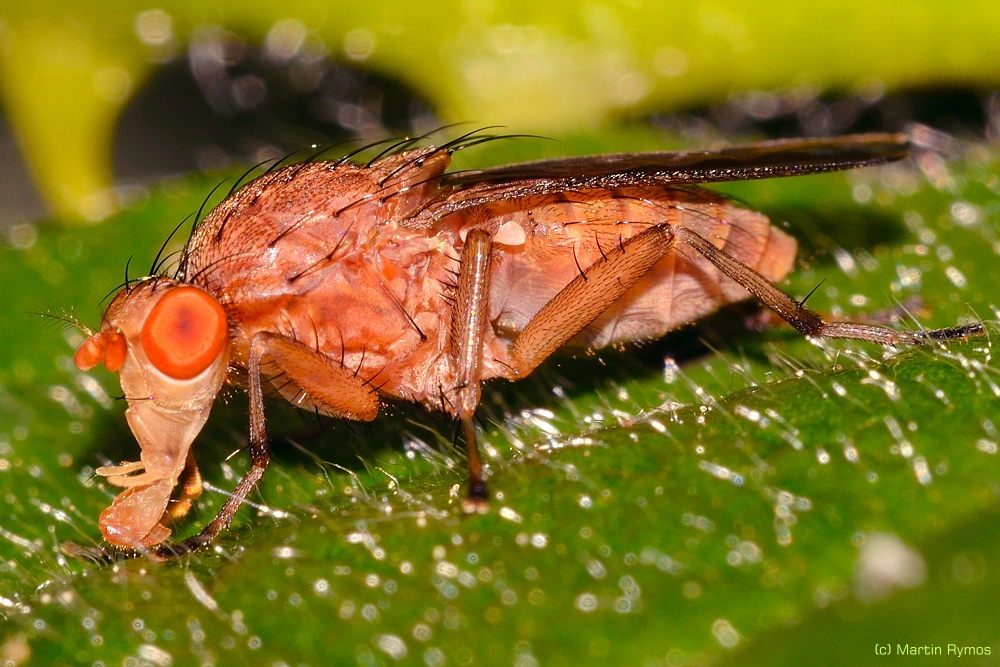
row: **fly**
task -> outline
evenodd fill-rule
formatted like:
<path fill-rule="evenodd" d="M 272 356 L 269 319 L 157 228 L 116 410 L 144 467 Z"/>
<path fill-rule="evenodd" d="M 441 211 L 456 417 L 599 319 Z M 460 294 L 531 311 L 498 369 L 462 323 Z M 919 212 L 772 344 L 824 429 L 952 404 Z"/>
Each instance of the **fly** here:
<path fill-rule="evenodd" d="M 819 173 L 879 164 L 904 158 L 910 145 L 904 135 L 872 134 L 839 138 L 771 141 L 712 151 L 621 154 L 549 160 L 446 174 L 456 144 L 410 150 L 411 140 L 367 163 L 313 161 L 272 169 L 224 199 L 191 234 L 174 276 L 152 276 L 128 284 L 110 301 L 100 328 L 77 349 L 75 365 L 86 371 L 101 362 L 118 374 L 128 403 L 126 419 L 141 448 L 140 461 L 98 468 L 97 473 L 122 491 L 99 518 L 103 537 L 111 544 L 164 558 L 198 550 L 224 531 L 267 467 L 270 457 L 263 398 L 270 387 L 296 406 L 327 415 L 368 422 L 377 416 L 383 396 L 410 401 L 447 413 L 460 422 L 468 454 L 467 512 L 487 512 L 488 491 L 473 422 L 483 380 L 524 378 L 558 349 L 569 344 L 594 348 L 658 336 L 753 294 L 805 336 L 860 339 L 888 345 L 916 344 L 982 334 L 981 325 L 922 331 L 901 331 L 869 324 L 826 322 L 773 285 L 792 270 L 797 243 L 762 216 L 696 184 Z M 249 396 L 249 452 L 253 463 L 215 518 L 196 535 L 180 543 L 168 543 L 170 521 L 185 515 L 203 488 L 191 448 L 223 383 L 245 377 Z"/>

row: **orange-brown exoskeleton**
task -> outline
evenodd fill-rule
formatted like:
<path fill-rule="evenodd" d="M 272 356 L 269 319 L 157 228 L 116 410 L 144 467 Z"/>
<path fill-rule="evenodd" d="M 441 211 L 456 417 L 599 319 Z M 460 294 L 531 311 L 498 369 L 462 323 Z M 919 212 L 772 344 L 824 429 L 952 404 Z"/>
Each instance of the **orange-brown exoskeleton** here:
<path fill-rule="evenodd" d="M 710 152 L 622 154 L 545 161 L 445 174 L 455 145 L 396 151 L 366 164 L 312 161 L 270 170 L 224 199 L 192 233 L 174 277 L 150 277 L 128 285 L 110 302 L 100 329 L 78 349 L 76 364 L 86 370 L 102 361 L 118 374 L 129 406 L 125 416 L 141 447 L 140 461 L 97 469 L 109 483 L 124 489 L 99 519 L 104 538 L 117 547 L 148 549 L 160 557 L 188 552 L 209 542 L 225 529 L 269 462 L 263 398 L 269 386 L 295 405 L 324 414 L 365 421 L 376 418 L 382 397 L 398 398 L 445 411 L 461 422 L 468 451 L 469 485 L 466 510 L 485 511 L 487 492 L 473 422 L 482 380 L 523 378 L 563 345 L 601 346 L 656 337 L 753 294 L 805 335 L 909 344 L 979 334 L 979 326 L 912 332 L 862 324 L 825 322 L 774 286 L 792 269 L 797 242 L 757 214 L 693 184 L 814 173 L 871 165 L 905 157 L 908 141 L 901 135 L 862 135 L 837 139 L 774 141 Z M 178 544 L 161 544 L 171 533 L 164 520 L 184 514 L 202 488 L 191 447 L 221 386 L 233 372 L 248 378 L 251 467 L 215 518 L 195 536 Z"/>

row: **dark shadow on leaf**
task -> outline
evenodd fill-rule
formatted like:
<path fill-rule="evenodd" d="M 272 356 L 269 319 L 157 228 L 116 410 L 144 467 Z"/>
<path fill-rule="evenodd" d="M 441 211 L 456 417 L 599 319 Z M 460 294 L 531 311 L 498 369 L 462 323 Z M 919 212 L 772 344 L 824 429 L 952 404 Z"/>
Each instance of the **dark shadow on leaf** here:
<path fill-rule="evenodd" d="M 832 251 L 841 248 L 849 250 L 864 249 L 871 251 L 880 246 L 896 246 L 908 239 L 909 233 L 902 221 L 895 216 L 867 207 L 838 205 L 816 206 L 805 209 L 798 207 L 762 207 L 760 211 L 769 216 L 771 222 L 799 240 L 798 265 L 829 264 L 833 262 Z"/>

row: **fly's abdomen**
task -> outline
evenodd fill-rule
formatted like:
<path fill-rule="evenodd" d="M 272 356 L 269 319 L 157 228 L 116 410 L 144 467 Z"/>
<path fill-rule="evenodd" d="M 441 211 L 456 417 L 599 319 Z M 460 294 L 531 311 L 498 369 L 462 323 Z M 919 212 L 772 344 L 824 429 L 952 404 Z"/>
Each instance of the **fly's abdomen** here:
<path fill-rule="evenodd" d="M 679 225 L 690 229 L 772 281 L 781 281 L 792 268 L 797 242 L 771 225 L 765 215 L 737 207 L 713 193 L 698 189 L 625 188 L 613 190 L 563 194 L 557 197 L 523 200 L 496 215 L 499 230 L 517 223 L 524 230 L 525 242 L 516 246 L 501 246 L 504 251 L 496 260 L 491 307 L 495 330 L 503 337 L 513 338 L 552 297 L 611 249 L 655 224 Z M 708 314 L 722 306 L 749 297 L 747 292 L 692 249 L 678 243 L 653 269 L 574 340 L 578 344 L 597 347 L 615 343 L 656 337 Z"/>

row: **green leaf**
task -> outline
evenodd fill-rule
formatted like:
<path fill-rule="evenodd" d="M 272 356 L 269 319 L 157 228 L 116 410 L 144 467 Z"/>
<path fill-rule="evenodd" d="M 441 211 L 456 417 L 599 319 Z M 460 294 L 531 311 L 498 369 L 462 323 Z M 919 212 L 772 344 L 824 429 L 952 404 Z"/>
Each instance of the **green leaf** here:
<path fill-rule="evenodd" d="M 97 543 L 97 517 L 115 492 L 92 474 L 102 462 L 134 458 L 137 447 L 123 420 L 115 377 L 103 371 L 79 374 L 70 358 L 81 336 L 26 313 L 68 308 L 94 326 L 101 297 L 119 282 L 128 257 L 144 269 L 174 224 L 199 206 L 214 180 L 195 177 L 166 186 L 101 225 L 83 228 L 20 228 L 0 260 L 3 317 L 0 328 L 0 582 L 4 651 L 28 651 L 41 664 L 120 664 L 130 656 L 154 664 L 437 664 L 678 664 L 720 659 L 742 664 L 875 660 L 874 643 L 995 646 L 996 623 L 976 615 L 998 590 L 996 521 L 1000 491 L 1000 380 L 989 337 L 901 351 L 844 341 L 812 344 L 784 326 L 748 332 L 735 310 L 647 345 L 553 359 L 525 382 L 491 386 L 481 407 L 494 501 L 484 517 L 461 514 L 465 462 L 451 446 L 453 425 L 405 404 L 372 425 L 316 424 L 278 401 L 267 406 L 275 456 L 257 497 L 213 548 L 166 564 L 140 559 L 105 565 L 64 557 L 61 542 Z M 846 174 L 728 185 L 727 191 L 789 226 L 801 238 L 801 268 L 784 288 L 800 298 L 824 280 L 808 304 L 818 311 L 846 317 L 890 316 L 900 301 L 928 328 L 994 316 L 999 175 L 996 156 L 974 147 L 961 164 L 922 162 L 934 185 L 912 164 Z M 210 519 L 247 465 L 245 442 L 247 402 L 236 392 L 218 405 L 195 450 L 210 487 L 177 535 L 191 534 Z M 648 136 L 627 134 L 533 148 L 528 144 L 495 145 L 467 159 L 480 164 L 517 159 L 534 150 L 569 153 L 654 146 Z M 881 544 L 906 591 L 880 590 L 859 563 Z"/>

